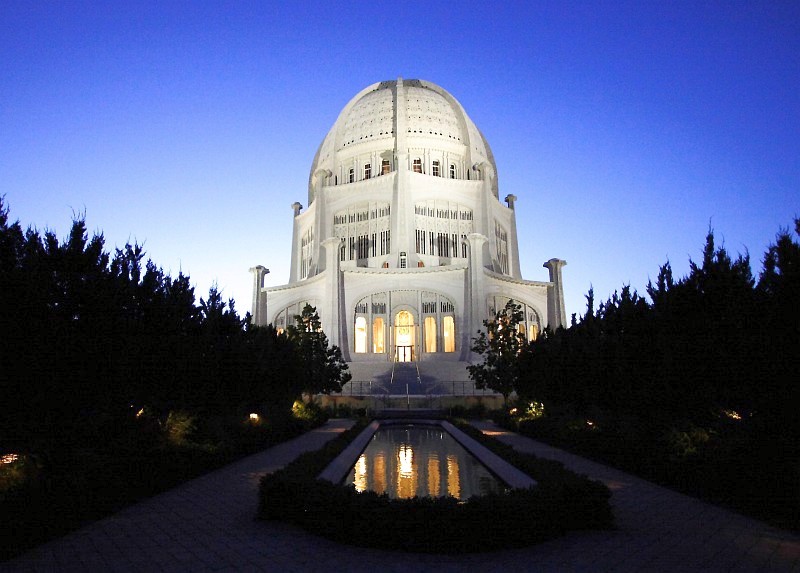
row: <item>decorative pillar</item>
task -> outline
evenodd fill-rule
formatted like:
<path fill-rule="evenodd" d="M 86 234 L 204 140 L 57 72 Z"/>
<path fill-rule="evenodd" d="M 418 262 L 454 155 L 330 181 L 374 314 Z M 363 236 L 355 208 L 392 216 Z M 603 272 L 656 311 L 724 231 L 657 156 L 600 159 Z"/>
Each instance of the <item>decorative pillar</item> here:
<path fill-rule="evenodd" d="M 547 295 L 548 317 L 548 325 L 551 329 L 555 329 L 559 327 L 566 327 L 566 317 L 563 290 L 562 277 L 562 267 L 566 265 L 566 261 L 555 258 L 553 258 L 543 264 L 549 271 L 551 285 L 548 286 Z"/>
<path fill-rule="evenodd" d="M 465 315 L 465 331 L 462 336 L 462 360 L 468 360 L 471 355 L 471 340 L 483 327 L 485 290 L 485 251 L 489 238 L 479 233 L 470 233 L 466 237 L 469 247 L 469 266 L 466 274 L 465 297 L 464 305 Z"/>
<path fill-rule="evenodd" d="M 317 274 L 323 270 L 321 266 L 323 256 L 320 246 L 320 240 L 325 237 L 330 236 L 329 227 L 332 223 L 331 219 L 328 215 L 327 201 L 325 181 L 331 176 L 331 171 L 324 169 L 319 169 L 314 173 L 315 181 L 315 201 L 313 205 L 314 209 L 314 223 L 311 267 L 309 270 L 309 278 Z M 313 206 L 309 203 L 309 210 Z"/>
<path fill-rule="evenodd" d="M 299 280 L 298 271 L 298 265 L 301 254 L 298 250 L 298 232 L 297 219 L 302 209 L 302 204 L 296 202 L 291 205 L 293 212 L 293 223 L 291 256 L 289 284 Z"/>
<path fill-rule="evenodd" d="M 249 269 L 253 276 L 253 292 L 251 310 L 252 323 L 257 326 L 262 326 L 268 324 L 267 311 L 267 297 L 265 292 L 263 292 L 264 278 L 271 271 L 260 265 Z"/>
<path fill-rule="evenodd" d="M 511 222 L 510 235 L 508 239 L 508 247 L 510 251 L 511 263 L 510 275 L 517 279 L 522 279 L 519 256 L 517 229 L 515 207 L 516 195 L 510 194 L 505 197 L 508 208 L 512 211 L 511 216 Z"/>
<path fill-rule="evenodd" d="M 326 267 L 326 291 L 328 295 L 325 299 L 322 309 L 321 317 L 323 324 L 323 328 L 327 334 L 330 344 L 339 346 L 345 352 L 345 347 L 341 344 L 343 328 L 341 324 L 340 310 L 341 298 L 341 274 L 339 264 L 339 248 L 341 244 L 341 239 L 337 237 L 331 237 L 321 242 L 325 249 Z"/>

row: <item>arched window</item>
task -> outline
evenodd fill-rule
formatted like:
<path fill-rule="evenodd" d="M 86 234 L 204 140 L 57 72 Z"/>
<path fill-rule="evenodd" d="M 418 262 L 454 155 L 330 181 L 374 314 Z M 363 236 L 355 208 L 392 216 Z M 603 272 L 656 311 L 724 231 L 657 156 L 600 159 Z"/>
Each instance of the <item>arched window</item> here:
<path fill-rule="evenodd" d="M 455 341 L 454 318 L 451 316 L 445 316 L 443 319 L 444 350 L 444 352 L 455 352 Z"/>
<path fill-rule="evenodd" d="M 385 331 L 383 318 L 378 317 L 374 319 L 373 326 L 373 353 L 385 353 Z"/>
<path fill-rule="evenodd" d="M 355 353 L 366 353 L 367 334 L 366 329 L 366 319 L 363 317 L 357 317 L 355 323 Z"/>
<path fill-rule="evenodd" d="M 436 325 L 436 319 L 432 315 L 425 318 L 424 324 L 425 352 L 437 352 Z"/>

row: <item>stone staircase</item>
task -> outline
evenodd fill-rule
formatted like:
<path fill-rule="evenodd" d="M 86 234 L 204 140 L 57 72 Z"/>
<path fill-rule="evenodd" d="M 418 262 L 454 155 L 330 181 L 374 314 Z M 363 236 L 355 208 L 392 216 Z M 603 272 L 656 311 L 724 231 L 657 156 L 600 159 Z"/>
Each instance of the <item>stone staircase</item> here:
<path fill-rule="evenodd" d="M 459 361 L 418 361 L 414 362 L 355 362 L 349 363 L 352 381 L 345 385 L 342 396 L 379 396 L 385 398 L 455 396 L 493 396 L 494 392 L 476 389 L 469 377 L 467 369 L 468 363 Z"/>

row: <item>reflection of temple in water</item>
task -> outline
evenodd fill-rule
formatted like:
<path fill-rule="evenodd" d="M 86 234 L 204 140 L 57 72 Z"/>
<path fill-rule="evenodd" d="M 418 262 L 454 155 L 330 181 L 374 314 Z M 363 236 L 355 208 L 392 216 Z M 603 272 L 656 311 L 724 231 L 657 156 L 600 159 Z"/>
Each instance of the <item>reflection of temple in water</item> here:
<path fill-rule="evenodd" d="M 394 498 L 409 498 L 417 496 L 429 496 L 436 497 L 447 495 L 460 499 L 497 490 L 499 486 L 495 478 L 448 434 L 440 428 L 418 427 L 412 431 L 404 426 L 379 430 L 368 447 L 359 457 L 351 473 L 349 482 L 360 492 L 370 490 L 379 493 L 385 493 Z"/>

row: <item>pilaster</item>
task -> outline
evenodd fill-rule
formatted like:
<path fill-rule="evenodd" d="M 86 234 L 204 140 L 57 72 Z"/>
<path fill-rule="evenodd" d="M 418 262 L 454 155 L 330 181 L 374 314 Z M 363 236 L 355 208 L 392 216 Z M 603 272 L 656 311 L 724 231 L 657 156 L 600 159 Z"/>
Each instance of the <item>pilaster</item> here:
<path fill-rule="evenodd" d="M 251 310 L 252 323 L 257 326 L 262 326 L 268 324 L 267 311 L 267 297 L 265 292 L 263 292 L 264 282 L 264 277 L 271 271 L 260 265 L 249 269 L 253 277 L 253 290 Z"/>
<path fill-rule="evenodd" d="M 564 301 L 562 278 L 562 269 L 568 262 L 553 257 L 542 265 L 549 270 L 550 280 L 551 286 L 548 287 L 547 295 L 548 313 L 548 325 L 553 329 L 566 326 L 566 317 Z"/>
<path fill-rule="evenodd" d="M 508 242 L 509 253 L 511 258 L 511 267 L 510 272 L 511 276 L 517 279 L 522 279 L 520 264 L 518 239 L 515 208 L 515 204 L 517 197 L 512 194 L 508 194 L 505 198 L 508 207 L 511 211 L 511 227 L 509 231 L 510 234 Z"/>
<path fill-rule="evenodd" d="M 462 339 L 462 359 L 468 359 L 471 353 L 471 339 L 483 326 L 485 295 L 485 248 L 489 238 L 479 233 L 472 233 L 465 236 L 469 246 L 469 266 L 468 271 L 465 275 L 467 283 L 464 290 L 465 294 L 464 308 L 467 315 L 465 322 L 466 330 Z"/>
<path fill-rule="evenodd" d="M 337 237 L 331 237 L 326 239 L 321 243 L 325 250 L 326 272 L 326 291 L 328 295 L 324 302 L 321 315 L 322 324 L 331 345 L 336 345 L 341 347 L 342 333 L 343 326 L 340 319 L 341 293 L 341 284 L 342 278 L 339 265 L 339 248 L 342 240 Z"/>
<path fill-rule="evenodd" d="M 291 256 L 289 284 L 299 280 L 298 273 L 298 267 L 301 254 L 298 250 L 299 234 L 297 219 L 302 209 L 302 204 L 296 202 L 291 205 L 293 212 L 293 223 Z"/>

